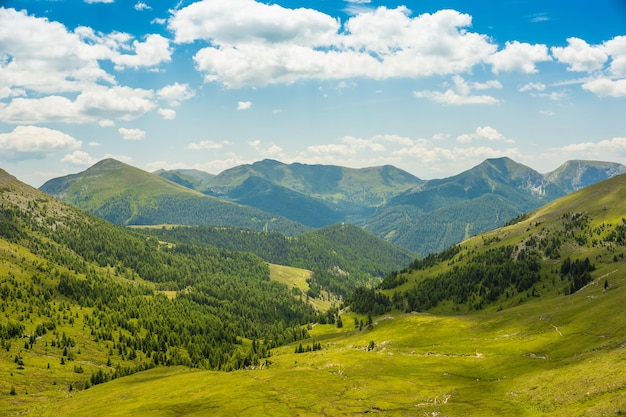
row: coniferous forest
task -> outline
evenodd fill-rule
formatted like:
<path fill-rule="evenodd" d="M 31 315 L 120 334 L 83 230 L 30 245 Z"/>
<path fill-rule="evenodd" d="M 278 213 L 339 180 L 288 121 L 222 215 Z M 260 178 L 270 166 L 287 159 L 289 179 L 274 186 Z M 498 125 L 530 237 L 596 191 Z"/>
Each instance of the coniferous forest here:
<path fill-rule="evenodd" d="M 0 339 L 4 348 L 17 344 L 24 335 L 29 335 L 23 349 L 32 349 L 35 344 L 45 343 L 46 348 L 58 352 L 64 363 L 81 359 L 80 348 L 75 336 L 59 333 L 60 328 L 81 323 L 83 332 L 90 335 L 91 342 L 108 350 L 108 363 L 119 362 L 125 364 L 88 374 L 81 383 L 83 387 L 161 364 L 186 366 L 227 371 L 252 366 L 268 366 L 271 362 L 271 348 L 307 337 L 307 331 L 300 326 L 315 321 L 316 315 L 311 306 L 297 300 L 285 285 L 269 280 L 269 268 L 261 258 L 253 254 L 184 244 L 163 244 L 69 207 L 30 190 L 5 186 L 2 191 L 0 239 L 5 242 L 0 253 L 0 263 L 5 278 L 0 286 L 3 316 L 18 318 L 0 326 Z"/>

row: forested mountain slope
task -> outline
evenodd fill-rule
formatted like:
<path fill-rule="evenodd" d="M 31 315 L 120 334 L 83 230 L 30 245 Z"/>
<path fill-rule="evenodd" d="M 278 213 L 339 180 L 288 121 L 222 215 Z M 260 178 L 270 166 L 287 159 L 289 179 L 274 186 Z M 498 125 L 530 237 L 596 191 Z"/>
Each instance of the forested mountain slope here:
<path fill-rule="evenodd" d="M 250 178 L 258 178 L 295 193 L 325 202 L 335 209 L 347 214 L 359 213 L 366 209 L 382 205 L 392 197 L 422 182 L 420 179 L 400 169 L 390 166 L 373 167 L 356 169 L 330 165 L 312 165 L 297 163 L 287 164 L 268 159 L 250 164 L 241 165 L 224 171 L 205 183 L 204 193 L 229 198 L 231 193 Z"/>
<path fill-rule="evenodd" d="M 479 233 L 499 227 L 512 218 L 565 194 L 558 186 L 552 183 L 539 173 L 508 158 L 489 159 L 477 166 L 456 176 L 438 180 L 427 181 L 396 197 L 371 217 L 363 221 L 362 225 L 369 231 L 390 241 L 424 255 L 440 251 L 452 244 Z"/>
<path fill-rule="evenodd" d="M 154 175 L 112 160 L 104 160 L 82 173 L 48 181 L 41 189 L 118 224 L 169 224 L 234 226 L 257 230 L 271 230 L 294 236 L 308 228 L 321 227 L 341 222 L 353 223 L 386 240 L 423 256 L 440 251 L 452 244 L 479 233 L 499 227 L 518 215 L 577 189 L 616 175 L 626 169 L 620 164 L 590 161 L 570 161 L 551 173 L 543 175 L 508 158 L 487 159 L 472 169 L 448 178 L 423 181 L 399 169 L 389 166 L 358 169 L 322 165 L 290 164 L 266 160 L 229 169 L 216 176 L 192 170 L 160 171 Z M 200 194 L 199 191 L 221 198 L 209 198 Z M 158 177 L 173 179 L 177 184 Z"/>
<path fill-rule="evenodd" d="M 202 368 L 227 370 L 269 364 L 269 351 L 275 346 L 307 336 L 300 326 L 317 318 L 311 307 L 297 300 L 286 286 L 270 280 L 268 264 L 255 255 L 214 248 L 185 245 L 167 245 L 83 212 L 24 184 L 0 169 L 0 291 L 2 302 L 0 313 L 0 411 L 18 410 L 23 401 L 14 402 L 6 393 L 33 396 L 43 401 L 157 365 L 183 365 Z"/>
<path fill-rule="evenodd" d="M 287 234 L 303 232 L 306 228 L 296 222 L 272 215 L 257 209 L 214 198 L 166 180 L 158 176 L 112 159 L 105 159 L 83 172 L 48 181 L 39 189 L 77 207 L 117 224 L 129 225 L 172 224 L 206 224 L 235 226 L 261 230 L 277 230 Z"/>
<path fill-rule="evenodd" d="M 314 271 L 310 284 L 309 296 L 317 297 L 321 290 L 325 290 L 343 298 L 360 285 L 371 285 L 376 286 L 385 275 L 410 263 L 416 257 L 411 252 L 391 244 L 353 225 L 342 225 L 338 224 L 290 237 L 276 232 L 259 232 L 247 230 L 209 226 L 183 227 L 142 228 L 137 230 L 150 236 L 154 236 L 163 241 L 199 245 L 205 245 L 237 251 L 251 252 L 268 262 L 302 268 Z"/>
<path fill-rule="evenodd" d="M 402 271 L 386 277 L 381 286 L 382 293 L 361 290 L 353 299 L 355 308 L 360 311 L 372 308 L 379 312 L 391 308 L 412 311 L 470 311 L 496 306 L 502 308 L 516 305 L 534 297 L 554 296 L 574 293 L 590 283 L 605 285 L 599 279 L 618 272 L 623 275 L 624 259 L 626 252 L 626 175 L 621 175 L 585 188 L 551 202 L 529 213 L 519 217 L 508 226 L 468 239 L 441 252 L 416 261 Z"/>

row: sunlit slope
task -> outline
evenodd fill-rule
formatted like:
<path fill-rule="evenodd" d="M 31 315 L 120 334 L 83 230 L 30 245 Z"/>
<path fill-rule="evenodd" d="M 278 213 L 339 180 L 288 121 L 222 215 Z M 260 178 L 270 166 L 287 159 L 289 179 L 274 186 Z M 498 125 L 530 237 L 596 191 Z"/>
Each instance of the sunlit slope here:
<path fill-rule="evenodd" d="M 80 390 L 153 367 L 183 365 L 196 368 L 229 370 L 263 364 L 272 348 L 307 335 L 301 326 L 315 320 L 314 309 L 295 298 L 287 286 L 271 280 L 268 265 L 257 256 L 214 248 L 163 244 L 97 218 L 29 186 L 0 170 L 0 415 L 22 415 L 40 404 L 51 404 Z"/>
<path fill-rule="evenodd" d="M 105 159 L 83 172 L 50 180 L 39 189 L 62 200 L 116 224 L 130 225 L 171 224 L 199 224 L 230 225 L 259 230 L 263 229 L 276 230 L 289 234 L 300 232 L 306 229 L 304 226 L 279 216 L 274 216 L 254 208 L 244 206 L 205 195 L 150 173 L 112 159 Z"/>
<path fill-rule="evenodd" d="M 594 279 L 614 272 L 626 254 L 626 195 L 626 176 L 622 175 L 585 188 L 549 203 L 538 209 L 520 217 L 507 226 L 466 240 L 444 252 L 413 263 L 397 277 L 390 277 L 382 284 L 386 294 L 393 299 L 393 307 L 407 311 L 413 310 L 450 313 L 477 310 L 485 308 L 506 308 L 542 297 L 556 297 L 575 292 Z"/>
<path fill-rule="evenodd" d="M 394 416 L 432 415 L 449 416 L 617 416 L 626 412 L 626 317 L 623 310 L 626 294 L 625 263 L 619 262 L 609 280 L 611 286 L 592 285 L 571 296 L 533 302 L 496 313 L 481 313 L 465 316 L 438 316 L 419 314 L 391 314 L 377 318 L 372 329 L 354 330 L 352 317 L 344 316 L 344 329 L 316 326 L 311 341 L 301 341 L 303 345 L 321 342 L 322 351 L 294 354 L 297 344 L 280 349 L 274 354 L 270 368 L 226 373 L 206 372 L 188 369 L 156 369 L 101 385 L 76 394 L 53 407 L 43 407 L 36 413 L 72 416 L 97 415 L 209 415 L 272 416 L 315 415 L 339 416 L 372 413 Z"/>
<path fill-rule="evenodd" d="M 323 200 L 349 211 L 367 207 L 376 207 L 382 205 L 392 197 L 422 182 L 419 178 L 392 166 L 386 166 L 355 169 L 331 165 L 311 165 L 298 163 L 286 164 L 272 160 L 264 160 L 251 164 L 241 165 L 224 171 L 208 182 L 207 192 L 215 193 L 219 195 L 227 195 L 230 191 L 244 183 L 249 177 L 259 177 L 274 184 L 305 195 Z"/>

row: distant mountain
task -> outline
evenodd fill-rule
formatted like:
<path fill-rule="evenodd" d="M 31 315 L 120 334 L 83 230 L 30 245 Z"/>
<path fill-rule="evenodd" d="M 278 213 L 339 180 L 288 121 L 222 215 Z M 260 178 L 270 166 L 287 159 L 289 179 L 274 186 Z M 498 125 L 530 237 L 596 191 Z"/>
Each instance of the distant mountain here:
<path fill-rule="evenodd" d="M 393 308 L 410 311 L 432 310 L 461 312 L 482 309 L 495 304 L 501 308 L 514 306 L 534 297 L 557 297 L 576 293 L 592 283 L 599 289 L 598 281 L 623 277 L 624 252 L 626 248 L 626 204 L 626 175 L 618 175 L 552 201 L 519 217 L 505 226 L 472 238 L 438 253 L 416 261 L 400 273 L 388 276 L 381 285 L 388 295 L 393 294 Z M 353 299 L 357 307 L 366 299 Z M 378 308 L 385 308 L 384 299 Z M 607 290 L 608 282 L 601 282 Z M 390 299 L 387 306 L 392 306 Z"/>
<path fill-rule="evenodd" d="M 115 171 L 106 167 L 120 162 L 103 161 L 83 173 L 49 181 L 41 189 L 119 224 L 159 224 L 163 223 L 228 225 L 259 230 L 266 228 L 290 234 L 343 222 L 353 223 L 384 239 L 422 255 L 436 252 L 479 233 L 499 227 L 511 219 L 563 195 L 626 171 L 626 167 L 614 163 L 590 161 L 569 161 L 554 171 L 545 175 L 507 158 L 489 159 L 467 171 L 448 178 L 425 181 L 392 166 L 355 169 L 329 165 L 286 164 L 272 160 L 265 160 L 228 169 L 216 176 L 196 170 L 159 171 L 154 175 L 129 167 Z"/>
<path fill-rule="evenodd" d="M 205 224 L 245 227 L 251 229 L 277 230 L 287 234 L 303 232 L 306 228 L 296 222 L 261 211 L 252 207 L 244 206 L 209 196 L 174 183 L 161 177 L 112 159 L 107 159 L 99 162 L 84 172 L 50 180 L 40 187 L 42 191 L 114 223 L 125 225 L 182 224 L 188 225 Z"/>
<path fill-rule="evenodd" d="M 392 166 L 387 166 L 356 169 L 330 165 L 310 165 L 298 163 L 286 164 L 272 160 L 264 160 L 247 165 L 243 165 L 224 171 L 211 180 L 205 192 L 221 196 L 227 196 L 235 188 L 239 186 L 249 177 L 260 177 L 274 184 L 311 197 L 320 199 L 326 202 L 348 211 L 380 206 L 388 201 L 392 197 L 422 182 L 419 178 Z"/>
<path fill-rule="evenodd" d="M 555 170 L 545 175 L 548 180 L 557 185 L 567 193 L 572 192 L 596 183 L 613 177 L 620 174 L 626 173 L 626 166 L 616 163 L 609 162 L 591 161 L 572 160 L 565 163 Z"/>
<path fill-rule="evenodd" d="M 552 183 L 539 173 L 508 158 L 489 159 L 467 171 L 449 178 L 427 181 L 396 197 L 371 217 L 362 223 L 366 229 L 395 243 L 421 254 L 436 253 L 451 245 L 476 234 L 499 227 L 512 218 L 565 194 L 558 186 Z"/>
<path fill-rule="evenodd" d="M 272 182 L 257 176 L 250 176 L 240 185 L 229 191 L 227 195 L 228 199 L 243 205 L 251 206 L 275 215 L 284 217 L 300 223 L 308 227 L 315 228 L 326 226 L 342 221 L 345 217 L 344 213 L 322 200 L 314 198 L 278 185 Z"/>
<path fill-rule="evenodd" d="M 175 170 L 158 170 L 153 173 L 173 182 L 188 188 L 196 190 L 201 190 L 205 188 L 205 183 L 211 180 L 214 176 L 214 175 L 203 171 L 191 169 L 179 169 Z"/>

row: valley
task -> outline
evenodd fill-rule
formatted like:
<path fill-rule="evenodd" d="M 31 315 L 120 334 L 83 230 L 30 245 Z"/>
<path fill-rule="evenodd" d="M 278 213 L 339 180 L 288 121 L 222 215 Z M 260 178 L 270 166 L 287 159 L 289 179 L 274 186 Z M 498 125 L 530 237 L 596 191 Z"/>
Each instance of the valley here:
<path fill-rule="evenodd" d="M 337 224 L 296 234 L 213 225 L 157 225 L 128 228 L 110 223 L 26 185 L 8 174 L 0 171 L 0 343 L 0 410 L 7 415 L 327 415 L 332 416 L 377 413 L 384 415 L 493 416 L 618 416 L 626 412 L 626 319 L 622 308 L 626 295 L 626 212 L 622 201 L 626 191 L 626 176 L 620 174 L 551 200 L 508 221 L 501 227 L 462 240 L 440 252 L 421 257 L 383 240 L 352 224 Z"/>

